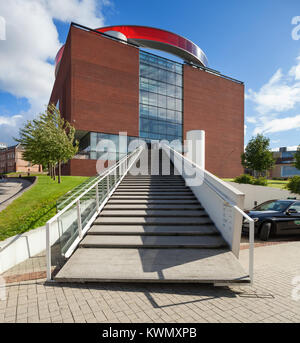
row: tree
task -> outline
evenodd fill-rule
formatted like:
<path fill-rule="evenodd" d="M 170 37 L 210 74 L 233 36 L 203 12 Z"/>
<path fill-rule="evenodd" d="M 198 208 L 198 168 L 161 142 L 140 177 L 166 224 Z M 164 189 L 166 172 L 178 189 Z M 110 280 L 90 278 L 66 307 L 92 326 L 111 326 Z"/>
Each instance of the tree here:
<path fill-rule="evenodd" d="M 299 145 L 296 152 L 294 156 L 295 160 L 295 167 L 300 170 L 300 145 Z"/>
<path fill-rule="evenodd" d="M 245 152 L 241 155 L 242 165 L 246 168 L 250 169 L 254 171 L 254 177 L 261 176 L 264 171 L 265 172 L 273 167 L 275 162 L 272 153 L 269 149 L 270 139 L 265 137 L 261 134 L 257 134 L 257 136 L 252 138 L 247 145 L 245 149 Z"/>
<path fill-rule="evenodd" d="M 75 128 L 68 122 L 62 118 L 59 110 L 52 104 L 50 104 L 45 112 L 39 116 L 39 118 L 26 123 L 24 127 L 20 129 L 19 134 L 20 138 L 16 139 L 24 148 L 23 158 L 28 161 L 34 164 L 39 164 L 48 165 L 50 174 L 55 180 L 55 169 L 58 165 L 58 183 L 61 183 L 61 164 L 66 162 L 76 154 L 78 150 L 78 141 L 75 140 Z"/>

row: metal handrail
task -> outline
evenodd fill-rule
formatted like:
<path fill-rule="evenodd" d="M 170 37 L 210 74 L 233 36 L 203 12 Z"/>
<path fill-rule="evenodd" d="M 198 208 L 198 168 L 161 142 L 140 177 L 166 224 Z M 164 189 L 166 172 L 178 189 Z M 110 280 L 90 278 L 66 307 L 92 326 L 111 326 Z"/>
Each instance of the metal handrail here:
<path fill-rule="evenodd" d="M 89 182 L 87 184 L 85 187 L 85 188 L 89 185 L 93 183 L 94 184 L 90 187 L 94 186 L 95 182 L 96 184 L 98 180 L 99 179 L 109 173 L 111 169 L 116 167 L 126 159 L 130 157 L 128 155 L 123 157 L 117 162 L 105 170 L 99 175 L 94 179 L 93 179 Z M 69 197 L 60 203 L 59 206 L 60 206 L 66 202 L 72 197 L 74 198 L 74 195 L 78 194 L 81 190 L 82 189 L 79 189 Z M 133 150 L 132 154 L 134 152 Z"/>
<path fill-rule="evenodd" d="M 51 279 L 51 247 L 50 234 L 51 224 L 56 221 L 69 209 L 76 204 L 77 208 L 78 230 L 78 236 L 69 248 L 67 252 L 65 253 L 65 257 L 69 257 L 74 251 L 87 230 L 89 229 L 93 222 L 108 200 L 116 188 L 128 172 L 129 170 L 136 161 L 142 151 L 144 147 L 140 146 L 132 152 L 120 160 L 114 165 L 107 169 L 105 173 L 99 177 L 99 178 L 95 183 L 85 190 L 82 193 L 48 221 L 46 224 L 46 249 L 47 271 L 47 280 L 50 281 Z M 93 189 L 94 187 L 96 191 L 96 208 L 95 212 L 92 216 L 87 223 L 84 228 L 82 228 L 81 217 L 80 199 L 82 199 L 87 193 Z M 98 191 L 98 184 L 106 178 L 107 182 L 107 192 L 106 197 L 102 200 L 101 205 L 99 202 Z M 125 167 L 119 180 L 110 188 L 109 181 L 108 177 L 116 172 L 117 168 L 122 166 Z M 135 155 L 136 155 L 133 161 L 128 166 L 128 160 Z"/>
<path fill-rule="evenodd" d="M 227 204 L 242 215 L 249 223 L 249 272 L 250 282 L 251 286 L 253 284 L 254 270 L 254 220 L 250 217 L 241 209 L 229 199 L 221 192 L 203 177 L 203 180 L 208 187 L 215 192 L 218 197 L 220 198 Z M 166 146 L 166 147 L 178 155 L 196 168 L 203 170 L 200 166 L 195 163 L 185 156 L 181 154 L 171 147 L 167 145 Z"/>

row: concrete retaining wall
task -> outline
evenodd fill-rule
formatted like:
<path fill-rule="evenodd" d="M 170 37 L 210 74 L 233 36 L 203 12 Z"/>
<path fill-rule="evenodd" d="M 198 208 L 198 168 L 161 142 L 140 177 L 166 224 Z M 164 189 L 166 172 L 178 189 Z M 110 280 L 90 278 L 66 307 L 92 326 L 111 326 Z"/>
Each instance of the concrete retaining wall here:
<path fill-rule="evenodd" d="M 259 204 L 269 200 L 280 199 L 286 199 L 289 197 L 295 197 L 300 200 L 300 195 L 294 194 L 287 190 L 271 187 L 260 186 L 245 184 L 240 184 L 233 182 L 227 182 L 231 185 L 240 191 L 245 194 L 244 210 L 248 210 L 252 209 L 255 205 L 255 200 Z"/>
<path fill-rule="evenodd" d="M 0 274 L 31 257 L 42 252 L 46 249 L 46 230 L 44 226 L 29 231 L 25 233 L 11 237 L 1 242 L 0 243 Z M 57 225 L 53 225 L 51 229 L 51 236 L 50 234 L 51 245 L 58 239 L 59 235 Z"/>

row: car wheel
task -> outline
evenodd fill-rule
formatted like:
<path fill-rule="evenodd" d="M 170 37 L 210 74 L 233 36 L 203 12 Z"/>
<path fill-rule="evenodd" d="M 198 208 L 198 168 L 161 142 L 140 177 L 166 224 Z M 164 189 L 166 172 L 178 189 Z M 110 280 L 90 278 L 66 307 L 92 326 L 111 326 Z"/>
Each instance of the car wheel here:
<path fill-rule="evenodd" d="M 263 223 L 259 234 L 259 238 L 264 241 L 267 241 L 270 235 L 272 223 L 268 222 L 269 223 Z"/>

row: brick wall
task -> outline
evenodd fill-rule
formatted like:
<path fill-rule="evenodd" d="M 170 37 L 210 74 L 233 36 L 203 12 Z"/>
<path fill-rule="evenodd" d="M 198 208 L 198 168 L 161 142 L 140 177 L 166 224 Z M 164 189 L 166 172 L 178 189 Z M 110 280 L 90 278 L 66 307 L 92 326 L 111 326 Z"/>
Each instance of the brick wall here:
<path fill-rule="evenodd" d="M 243 172 L 240 156 L 243 152 L 244 140 L 244 87 L 243 85 L 195 68 L 185 65 L 184 70 L 184 138 L 188 130 L 205 130 L 206 143 L 206 169 L 219 177 L 235 177 Z"/>

